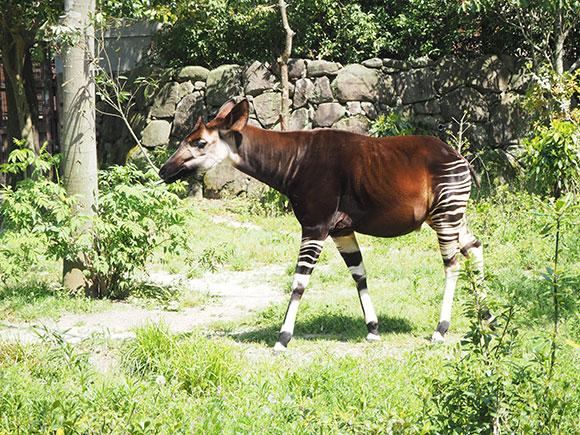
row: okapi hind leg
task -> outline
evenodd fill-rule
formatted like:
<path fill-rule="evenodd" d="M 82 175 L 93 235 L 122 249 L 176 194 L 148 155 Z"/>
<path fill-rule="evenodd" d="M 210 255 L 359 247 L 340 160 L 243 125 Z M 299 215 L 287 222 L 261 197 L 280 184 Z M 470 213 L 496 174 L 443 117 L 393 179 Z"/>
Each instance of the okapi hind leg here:
<path fill-rule="evenodd" d="M 322 250 L 325 237 L 320 239 L 307 237 L 303 233 L 299 254 L 292 285 L 292 291 L 288 307 L 285 316 L 283 324 L 280 331 L 278 340 L 274 347 L 274 351 L 278 352 L 285 351 L 293 335 L 296 318 L 300 301 L 307 286 L 312 272 L 319 257 Z"/>
<path fill-rule="evenodd" d="M 367 326 L 368 333 L 366 337 L 368 341 L 377 341 L 381 339 L 378 333 L 378 319 L 371 300 L 367 285 L 366 273 L 360 249 L 354 233 L 343 236 L 332 236 L 339 252 L 347 265 L 356 284 L 360 302 L 363 312 L 365 322 Z"/>
<path fill-rule="evenodd" d="M 441 312 L 438 324 L 432 336 L 432 343 L 439 343 L 444 341 L 444 337 L 449 328 L 451 320 L 452 308 L 454 295 L 460 271 L 460 264 L 457 259 L 457 255 L 459 252 L 459 229 L 461 224 L 455 220 L 443 217 L 443 219 L 432 220 L 431 225 L 437 234 L 440 250 L 444 264 L 445 278 L 445 285 L 443 298 Z"/>

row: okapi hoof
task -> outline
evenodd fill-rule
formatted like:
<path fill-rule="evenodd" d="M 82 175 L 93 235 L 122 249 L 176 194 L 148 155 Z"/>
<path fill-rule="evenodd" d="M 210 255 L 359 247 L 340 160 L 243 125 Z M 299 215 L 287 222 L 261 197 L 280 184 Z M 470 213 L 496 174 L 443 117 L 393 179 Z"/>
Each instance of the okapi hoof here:
<path fill-rule="evenodd" d="M 443 343 L 445 342 L 445 338 L 444 337 L 439 331 L 435 331 L 432 336 L 431 341 L 431 343 L 436 344 Z"/>
<path fill-rule="evenodd" d="M 277 342 L 276 343 L 273 348 L 275 354 L 279 354 L 287 351 L 287 347 L 282 344 L 283 343 Z"/>
<path fill-rule="evenodd" d="M 372 333 L 368 333 L 366 337 L 366 340 L 370 342 L 376 342 L 381 340 L 381 338 L 379 335 Z"/>

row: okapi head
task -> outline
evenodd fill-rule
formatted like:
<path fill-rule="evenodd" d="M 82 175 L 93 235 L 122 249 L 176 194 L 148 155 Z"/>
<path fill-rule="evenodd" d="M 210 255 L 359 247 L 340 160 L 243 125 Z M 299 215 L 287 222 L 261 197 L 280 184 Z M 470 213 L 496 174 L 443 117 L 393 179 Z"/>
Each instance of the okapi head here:
<path fill-rule="evenodd" d="M 221 107 L 213 120 L 204 125 L 201 116 L 197 121 L 192 132 L 185 137 L 175 152 L 160 169 L 159 175 L 167 184 L 189 176 L 197 176 L 202 174 L 224 160 L 229 158 L 233 160 L 235 157 L 240 136 L 239 132 L 246 126 L 249 115 L 249 102 L 244 99 L 236 104 L 234 100 L 230 100 Z"/>

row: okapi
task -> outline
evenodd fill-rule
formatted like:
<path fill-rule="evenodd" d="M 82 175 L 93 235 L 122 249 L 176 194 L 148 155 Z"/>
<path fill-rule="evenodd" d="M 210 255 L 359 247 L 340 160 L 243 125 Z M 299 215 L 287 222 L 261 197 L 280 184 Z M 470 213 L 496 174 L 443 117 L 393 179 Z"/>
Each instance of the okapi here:
<path fill-rule="evenodd" d="M 367 341 L 380 340 L 378 320 L 367 287 L 366 273 L 355 232 L 381 237 L 396 237 L 419 229 L 424 221 L 436 231 L 445 271 L 445 288 L 440 319 L 432 338 L 433 342 L 442 342 L 450 324 L 452 303 L 459 272 L 458 253 L 472 255 L 483 277 L 483 255 L 481 243 L 468 231 L 465 212 L 471 188 L 471 173 L 469 163 L 454 149 L 437 138 L 426 136 L 406 136 L 375 138 L 336 129 L 318 129 L 307 131 L 275 132 L 248 125 L 249 103 L 244 99 L 236 103 L 232 99 L 222 106 L 213 120 L 204 125 L 200 117 L 194 128 L 160 170 L 160 177 L 167 183 L 205 171 L 223 161 L 228 161 L 236 168 L 286 195 L 302 228 L 302 238 L 288 308 L 274 350 L 285 351 L 293 333 L 298 306 L 326 239 L 331 236 L 355 281 L 368 331 Z"/>

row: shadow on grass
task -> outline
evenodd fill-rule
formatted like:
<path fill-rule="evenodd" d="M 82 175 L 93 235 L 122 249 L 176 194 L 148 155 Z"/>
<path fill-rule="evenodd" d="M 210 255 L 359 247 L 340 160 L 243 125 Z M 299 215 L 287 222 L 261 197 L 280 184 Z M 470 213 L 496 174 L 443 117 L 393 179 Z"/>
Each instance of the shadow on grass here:
<path fill-rule="evenodd" d="M 304 320 L 297 319 L 294 335 L 295 338 L 310 340 L 358 341 L 366 337 L 367 329 L 361 316 L 350 316 L 346 314 L 330 313 L 325 313 L 318 315 L 313 315 Z M 268 325 L 260 325 L 249 331 L 238 333 L 233 332 L 227 335 L 239 342 L 261 343 L 271 346 L 276 342 L 283 319 L 281 316 L 278 323 L 272 323 Z M 407 333 L 413 330 L 412 324 L 406 319 L 398 317 L 379 316 L 379 334 L 400 333 Z"/>
<path fill-rule="evenodd" d="M 48 283 L 40 281 L 26 281 L 19 284 L 12 284 L 8 286 L 0 285 L 0 301 L 18 298 L 23 303 L 29 303 L 39 299 L 53 296 L 59 291 L 56 289 L 51 287 Z"/>

